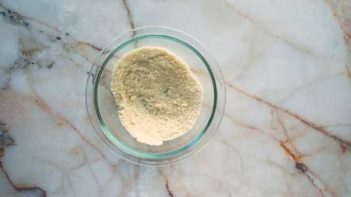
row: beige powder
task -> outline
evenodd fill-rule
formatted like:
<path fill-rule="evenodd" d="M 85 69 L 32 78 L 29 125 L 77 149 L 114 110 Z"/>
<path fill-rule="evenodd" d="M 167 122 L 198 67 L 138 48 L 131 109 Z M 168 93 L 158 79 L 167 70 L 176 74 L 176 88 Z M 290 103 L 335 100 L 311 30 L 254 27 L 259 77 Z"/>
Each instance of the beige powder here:
<path fill-rule="evenodd" d="M 114 67 L 112 76 L 111 87 L 112 92 L 119 107 L 119 117 L 122 124 L 131 135 L 139 142 L 151 145 L 160 145 L 165 141 L 171 140 L 184 134 L 192 128 L 198 116 L 202 98 L 202 90 L 200 84 L 187 65 L 166 49 L 157 47 L 143 47 L 132 51 L 123 56 Z"/>

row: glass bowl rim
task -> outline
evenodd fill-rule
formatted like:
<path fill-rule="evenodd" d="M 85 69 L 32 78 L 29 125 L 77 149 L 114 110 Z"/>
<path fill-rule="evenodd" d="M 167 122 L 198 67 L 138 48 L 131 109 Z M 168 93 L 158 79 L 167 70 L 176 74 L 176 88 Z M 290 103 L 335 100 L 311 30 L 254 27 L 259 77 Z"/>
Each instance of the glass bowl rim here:
<path fill-rule="evenodd" d="M 190 147 L 196 147 L 200 142 L 204 143 L 209 140 L 209 136 L 203 139 L 208 131 L 216 113 L 218 108 L 218 95 L 218 91 L 216 79 L 212 70 L 211 66 L 203 55 L 192 45 L 182 39 L 171 36 L 166 33 L 147 33 L 140 35 L 134 35 L 130 38 L 124 39 L 118 43 L 115 42 L 132 32 L 140 30 L 146 30 L 154 28 L 164 30 L 169 30 L 173 31 L 172 33 L 179 33 L 187 39 L 199 45 L 207 55 L 211 55 L 200 42 L 191 36 L 181 31 L 166 27 L 156 26 L 150 26 L 133 29 L 119 36 L 112 43 L 112 44 L 102 50 L 92 65 L 91 71 L 93 71 L 94 63 L 101 59 L 102 64 L 97 64 L 96 76 L 91 76 L 93 79 L 93 102 L 94 106 L 93 108 L 95 117 L 99 122 L 99 127 L 104 135 L 113 146 L 115 148 L 117 148 L 124 153 L 132 157 L 143 160 L 150 160 L 155 162 L 173 158 L 179 156 L 181 157 L 183 152 L 190 149 L 190 153 L 194 151 Z M 98 93 L 100 80 L 106 66 L 109 61 L 118 51 L 127 46 L 140 40 L 148 38 L 160 38 L 176 42 L 191 50 L 201 61 L 206 68 L 207 72 L 211 79 L 213 99 L 211 114 L 201 132 L 194 137 L 191 141 L 177 149 L 166 152 L 156 153 L 145 152 L 129 146 L 112 134 L 111 130 L 106 124 L 100 112 L 98 101 Z M 224 96 L 222 106 L 223 110 L 220 114 L 219 120 L 212 132 L 209 134 L 213 134 L 217 131 L 223 116 L 225 103 L 225 86 L 223 86 L 223 94 Z M 212 56 L 215 66 L 219 72 L 220 83 L 225 83 L 224 82 L 223 76 L 218 64 Z M 113 49 L 107 56 L 103 57 L 103 54 L 109 49 Z M 136 162 L 129 159 L 120 154 L 121 157 L 129 161 Z M 90 116 L 89 110 L 88 103 L 87 104 L 88 115 Z M 88 84 L 86 90 L 86 101 L 87 98 Z M 90 74 L 87 82 L 89 83 Z M 203 147 L 203 146 L 197 148 L 197 150 Z M 96 128 L 93 129 L 98 132 Z M 90 117 L 88 118 L 92 121 Z"/>

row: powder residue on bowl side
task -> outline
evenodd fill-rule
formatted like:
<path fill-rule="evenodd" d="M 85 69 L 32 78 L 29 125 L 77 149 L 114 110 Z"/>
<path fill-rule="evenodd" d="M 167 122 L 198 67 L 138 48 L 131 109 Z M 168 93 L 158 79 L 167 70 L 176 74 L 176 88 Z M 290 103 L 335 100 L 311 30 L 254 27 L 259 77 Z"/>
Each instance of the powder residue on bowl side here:
<path fill-rule="evenodd" d="M 123 56 L 114 67 L 112 77 L 111 86 L 111 90 L 119 107 L 118 115 L 121 123 L 130 134 L 139 142 L 151 145 L 160 145 L 165 141 L 174 139 L 184 134 L 192 128 L 199 114 L 200 107 L 202 100 L 202 89 L 200 84 L 186 64 L 173 54 L 164 48 L 156 47 L 141 47 L 130 52 Z"/>

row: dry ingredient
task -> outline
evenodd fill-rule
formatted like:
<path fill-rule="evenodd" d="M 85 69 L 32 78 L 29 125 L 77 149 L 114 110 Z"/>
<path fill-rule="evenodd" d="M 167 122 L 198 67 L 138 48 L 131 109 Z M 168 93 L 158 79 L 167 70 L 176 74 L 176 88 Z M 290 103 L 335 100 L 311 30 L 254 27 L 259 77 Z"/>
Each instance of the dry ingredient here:
<path fill-rule="evenodd" d="M 141 47 L 130 52 L 123 56 L 114 67 L 112 77 L 111 86 L 111 90 L 115 98 L 116 103 L 119 107 L 119 116 L 121 123 L 131 135 L 139 142 L 151 145 L 161 145 L 165 141 L 171 140 L 184 134 L 192 128 L 198 116 L 202 98 L 202 91 L 200 83 L 195 77 L 188 66 L 177 57 L 166 49 L 158 47 Z"/>

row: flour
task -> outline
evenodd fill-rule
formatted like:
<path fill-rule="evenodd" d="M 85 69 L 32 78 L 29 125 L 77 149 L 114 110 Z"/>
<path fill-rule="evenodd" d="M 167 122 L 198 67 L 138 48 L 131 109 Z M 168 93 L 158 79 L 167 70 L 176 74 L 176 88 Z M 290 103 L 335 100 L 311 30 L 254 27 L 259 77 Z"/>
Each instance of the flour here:
<path fill-rule="evenodd" d="M 200 84 L 187 65 L 166 49 L 157 47 L 143 47 L 132 51 L 123 56 L 114 67 L 112 77 L 111 86 L 111 90 L 119 107 L 118 115 L 122 124 L 129 133 L 139 142 L 151 145 L 160 145 L 165 141 L 174 139 L 184 134 L 192 128 L 199 114 L 199 111 L 202 100 L 202 90 Z"/>

